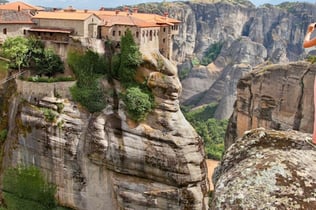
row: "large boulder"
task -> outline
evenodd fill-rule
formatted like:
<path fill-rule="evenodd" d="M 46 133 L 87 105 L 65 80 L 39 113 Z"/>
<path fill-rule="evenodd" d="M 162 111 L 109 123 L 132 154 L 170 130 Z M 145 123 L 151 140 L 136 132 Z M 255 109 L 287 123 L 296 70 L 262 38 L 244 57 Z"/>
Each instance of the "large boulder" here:
<path fill-rule="evenodd" d="M 215 191 L 213 195 L 212 209 L 216 210 L 225 209 L 315 209 L 316 203 L 316 146 L 309 143 L 312 135 L 295 131 L 278 131 L 259 128 L 247 132 L 240 138 L 227 150 L 219 167 L 214 177 L 215 185 Z"/>

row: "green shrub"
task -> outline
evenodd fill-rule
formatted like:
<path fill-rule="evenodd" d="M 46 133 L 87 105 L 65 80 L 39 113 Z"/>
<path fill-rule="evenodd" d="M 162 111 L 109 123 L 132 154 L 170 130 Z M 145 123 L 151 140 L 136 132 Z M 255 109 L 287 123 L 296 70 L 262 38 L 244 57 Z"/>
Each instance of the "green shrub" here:
<path fill-rule="evenodd" d="M 306 59 L 308 61 L 313 64 L 316 62 L 316 56 L 310 55 L 308 55 Z"/>
<path fill-rule="evenodd" d="M 202 66 L 203 65 L 207 65 L 214 61 L 220 53 L 221 49 L 222 49 L 223 43 L 219 42 L 218 42 L 211 44 L 204 53 L 204 55 L 201 61 Z"/>
<path fill-rule="evenodd" d="M 138 87 L 131 87 L 126 90 L 126 92 L 123 96 L 123 100 L 126 106 L 127 111 L 129 115 L 133 120 L 138 121 L 144 120 L 149 112 L 152 110 L 152 101 L 151 97 L 149 93 L 147 93 Z"/>
<path fill-rule="evenodd" d="M 42 111 L 44 115 L 46 120 L 50 122 L 54 122 L 56 120 L 57 116 L 57 115 L 53 110 L 46 108 L 41 108 Z"/>
<path fill-rule="evenodd" d="M 186 78 L 189 74 L 190 73 L 190 69 L 189 68 L 185 68 L 180 71 L 179 72 L 179 79 L 182 80 Z"/>
<path fill-rule="evenodd" d="M 4 173 L 3 180 L 3 195 L 5 203 L 8 209 L 12 209 L 39 210 L 55 209 L 57 206 L 54 196 L 56 191 L 56 187 L 54 185 L 47 183 L 43 175 L 39 170 L 39 169 L 33 166 L 25 167 L 21 166 L 17 168 L 11 168 L 7 169 Z"/>
<path fill-rule="evenodd" d="M 6 140 L 7 134 L 8 133 L 7 129 L 4 129 L 0 131 L 0 141 L 2 142 Z"/>
<path fill-rule="evenodd" d="M 200 65 L 200 62 L 198 58 L 197 57 L 193 57 L 191 60 L 191 62 L 193 66 L 197 66 Z"/>
<path fill-rule="evenodd" d="M 60 57 L 57 54 L 56 55 L 52 49 L 43 49 L 43 51 L 41 57 L 35 62 L 35 66 L 36 72 L 37 74 L 42 75 L 42 74 L 50 77 L 57 73 L 63 73 L 64 71 L 64 66 L 62 61 Z"/>
<path fill-rule="evenodd" d="M 91 113 L 98 112 L 105 108 L 106 105 L 105 100 L 105 95 L 102 90 L 102 89 L 98 87 L 97 83 L 89 87 L 79 87 L 76 85 L 70 88 L 71 94 L 74 100 L 78 102 L 89 110 Z"/>
<path fill-rule="evenodd" d="M 102 110 L 106 105 L 105 99 L 105 95 L 99 83 L 99 78 L 104 75 L 108 72 L 108 65 L 105 59 L 97 54 L 91 51 L 87 51 L 86 53 L 82 54 L 75 52 L 70 52 L 68 55 L 68 59 L 67 61 L 69 65 L 73 70 L 77 78 L 77 84 L 70 89 L 73 99 L 81 104 L 85 107 L 91 112 L 97 112 Z"/>
<path fill-rule="evenodd" d="M 191 124 L 195 129 L 199 135 L 203 138 L 207 157 L 211 159 L 220 160 L 224 151 L 224 139 L 228 122 L 227 120 L 218 120 L 214 118 L 214 114 L 217 106 L 218 105 L 213 103 L 206 106 L 198 109 L 192 110 L 186 107 L 181 108 L 186 118 Z"/>

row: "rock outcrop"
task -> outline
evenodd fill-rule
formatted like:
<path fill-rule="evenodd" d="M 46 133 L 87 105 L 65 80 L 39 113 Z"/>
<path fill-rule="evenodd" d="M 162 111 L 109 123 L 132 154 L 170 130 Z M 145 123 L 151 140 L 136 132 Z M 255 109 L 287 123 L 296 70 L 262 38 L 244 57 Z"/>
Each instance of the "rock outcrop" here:
<path fill-rule="evenodd" d="M 233 110 L 231 106 L 236 98 L 236 86 L 237 82 L 246 72 L 250 72 L 255 66 L 263 62 L 268 61 L 274 63 L 285 63 L 289 61 L 296 61 L 305 57 L 305 53 L 302 47 L 305 31 L 309 23 L 314 22 L 316 18 L 316 5 L 308 3 L 289 3 L 289 2 L 274 6 L 267 4 L 257 7 L 248 1 L 230 1 L 198 1 L 149 4 L 140 5 L 139 8 L 150 12 L 156 12 L 162 14 L 166 11 L 172 16 L 182 21 L 180 28 L 180 34 L 174 38 L 174 46 L 173 59 L 179 63 L 179 72 L 191 71 L 186 78 L 182 81 L 183 89 L 183 94 L 180 99 L 181 103 L 192 106 L 199 106 L 204 104 L 213 103 L 219 104 L 216 117 L 221 119 L 225 118 L 229 118 Z M 222 51 L 217 59 L 211 64 L 207 66 L 192 65 L 192 60 L 201 60 L 204 54 L 210 46 L 215 43 L 223 43 Z M 201 87 L 197 88 L 197 83 L 202 84 Z"/>
<path fill-rule="evenodd" d="M 315 163 L 316 157 L 316 146 L 306 142 L 312 138 L 310 134 L 303 133 L 296 131 L 283 131 L 267 130 L 259 128 L 247 132 L 230 147 L 226 152 L 214 178 L 216 184 L 213 196 L 212 209 L 306 209 L 315 209 L 316 203 L 316 167 Z"/>
<path fill-rule="evenodd" d="M 181 85 L 177 76 L 177 68 L 159 54 L 146 55 L 146 64 L 138 69 L 138 79 L 147 79 L 149 88 L 151 88 L 158 106 L 148 115 L 147 120 L 141 123 L 132 122 L 124 112 L 124 103 L 117 96 L 123 89 L 117 81 L 112 84 L 103 82 L 109 105 L 102 112 L 91 115 L 67 97 L 67 93 L 63 91 L 56 97 L 59 85 L 39 91 L 40 93 L 25 90 L 27 83 L 23 83 L 23 89 L 18 89 L 16 95 L 12 96 L 9 117 L 9 133 L 5 144 L 3 168 L 24 164 L 33 164 L 37 166 L 45 173 L 49 180 L 57 185 L 58 191 L 56 196 L 62 205 L 80 209 L 194 209 L 199 210 L 208 208 L 208 181 L 203 142 L 191 126 L 185 119 L 179 108 L 179 102 L 178 98 L 181 91 Z M 159 68 L 156 59 L 160 59 Z"/>
<path fill-rule="evenodd" d="M 305 62 L 293 62 L 286 64 L 263 65 L 259 66 L 247 75 L 241 78 L 237 86 L 237 97 L 233 114 L 229 122 L 225 143 L 225 148 L 227 148 L 239 137 L 246 131 L 258 127 L 263 127 L 271 129 L 282 130 L 292 129 L 310 133 L 313 131 L 313 116 L 314 111 L 313 100 L 313 91 L 316 65 Z"/>

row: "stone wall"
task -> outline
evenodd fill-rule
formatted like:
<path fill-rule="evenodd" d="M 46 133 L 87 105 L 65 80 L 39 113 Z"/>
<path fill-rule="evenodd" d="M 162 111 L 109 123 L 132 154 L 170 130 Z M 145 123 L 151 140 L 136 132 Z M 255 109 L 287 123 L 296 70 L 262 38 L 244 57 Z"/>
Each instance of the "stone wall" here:
<path fill-rule="evenodd" d="M 21 96 L 29 101 L 36 101 L 46 96 L 51 97 L 58 97 L 56 96 L 63 98 L 71 98 L 71 96 L 69 88 L 73 86 L 75 83 L 75 81 L 67 82 L 46 83 L 24 81 L 17 79 L 16 80 L 17 88 L 17 92 L 21 94 Z"/>

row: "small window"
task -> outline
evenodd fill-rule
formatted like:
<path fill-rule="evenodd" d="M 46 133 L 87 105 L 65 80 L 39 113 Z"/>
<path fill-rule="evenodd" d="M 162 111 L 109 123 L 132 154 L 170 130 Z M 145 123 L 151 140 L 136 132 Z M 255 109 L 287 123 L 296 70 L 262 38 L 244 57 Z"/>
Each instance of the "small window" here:
<path fill-rule="evenodd" d="M 136 38 L 140 37 L 139 36 L 139 32 L 137 30 L 136 34 Z"/>
<path fill-rule="evenodd" d="M 53 36 L 53 34 L 54 33 L 50 32 L 50 36 Z"/>
<path fill-rule="evenodd" d="M 145 31 L 143 31 L 142 34 L 143 38 L 145 35 Z"/>
<path fill-rule="evenodd" d="M 152 38 L 153 34 L 152 30 L 150 30 L 150 41 L 152 41 Z"/>
<path fill-rule="evenodd" d="M 7 34 L 7 28 L 4 28 L 3 30 L 3 34 Z"/>
<path fill-rule="evenodd" d="M 165 43 L 166 39 L 165 41 L 165 37 L 163 40 L 163 43 Z"/>
<path fill-rule="evenodd" d="M 121 36 L 121 31 L 120 32 L 119 30 L 118 35 Z"/>
<path fill-rule="evenodd" d="M 112 31 L 112 35 L 115 36 L 115 31 Z"/>
<path fill-rule="evenodd" d="M 23 33 L 25 36 L 26 34 L 26 30 L 24 28 Z"/>
<path fill-rule="evenodd" d="M 163 28 L 163 32 L 166 32 L 166 28 Z"/>

